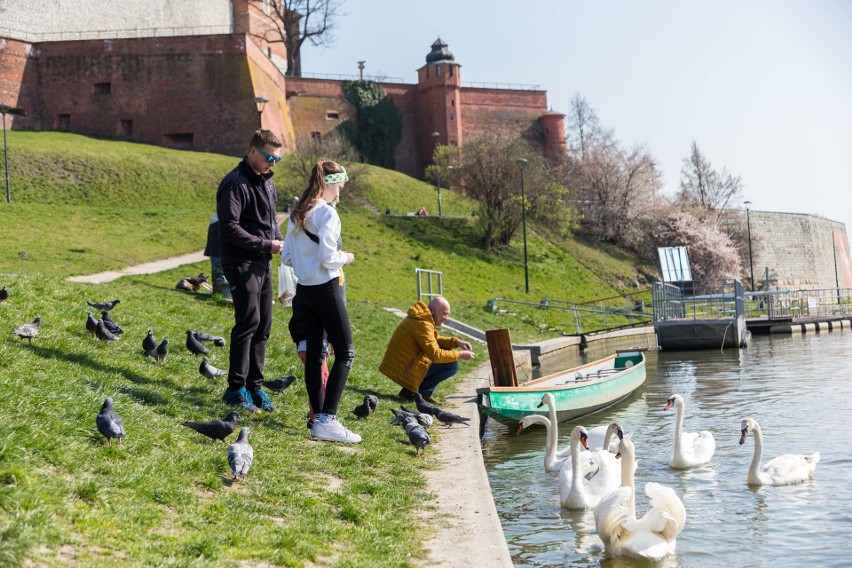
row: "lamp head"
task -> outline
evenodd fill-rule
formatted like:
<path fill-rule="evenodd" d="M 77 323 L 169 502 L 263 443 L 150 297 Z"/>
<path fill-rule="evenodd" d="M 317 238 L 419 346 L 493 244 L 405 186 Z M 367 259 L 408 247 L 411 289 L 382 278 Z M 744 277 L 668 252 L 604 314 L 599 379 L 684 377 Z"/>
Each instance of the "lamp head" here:
<path fill-rule="evenodd" d="M 269 102 L 267 98 L 260 96 L 258 96 L 253 99 L 257 107 L 259 113 L 262 113 L 267 102 Z"/>
<path fill-rule="evenodd" d="M 747 211 L 748 209 L 749 211 L 751 204 L 752 206 L 752 202 L 747 200 L 743 203 Z"/>
<path fill-rule="evenodd" d="M 525 158 L 518 158 L 517 162 L 521 170 L 523 170 L 526 166 L 528 162 L 529 161 Z"/>

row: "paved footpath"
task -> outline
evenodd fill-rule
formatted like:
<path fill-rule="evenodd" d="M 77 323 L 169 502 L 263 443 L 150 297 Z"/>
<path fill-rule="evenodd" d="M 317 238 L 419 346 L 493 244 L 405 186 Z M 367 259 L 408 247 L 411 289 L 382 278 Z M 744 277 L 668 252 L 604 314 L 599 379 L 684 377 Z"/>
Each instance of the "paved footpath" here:
<path fill-rule="evenodd" d="M 175 257 L 129 267 L 115 271 L 108 271 L 89 275 L 68 277 L 68 281 L 74 282 L 95 283 L 103 283 L 110 282 L 124 276 L 146 274 L 151 274 L 171 269 L 186 264 L 198 263 L 207 259 L 202 250 Z"/>

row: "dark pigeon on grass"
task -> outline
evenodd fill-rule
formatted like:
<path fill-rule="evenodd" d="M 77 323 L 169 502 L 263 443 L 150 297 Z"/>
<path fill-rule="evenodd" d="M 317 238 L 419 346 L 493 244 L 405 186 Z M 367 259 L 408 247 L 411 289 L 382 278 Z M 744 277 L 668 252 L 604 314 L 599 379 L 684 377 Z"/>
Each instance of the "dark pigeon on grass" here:
<path fill-rule="evenodd" d="M 414 420 L 410 419 L 406 419 L 404 426 L 407 435 L 411 444 L 415 446 L 416 452 L 415 456 L 419 455 L 421 450 L 425 451 L 425 447 L 431 443 L 431 438 L 427 431 L 418 423 Z"/>
<path fill-rule="evenodd" d="M 196 277 L 191 277 L 186 279 L 190 284 L 194 286 L 196 290 L 204 283 L 208 282 L 208 279 L 205 273 L 201 273 Z"/>
<path fill-rule="evenodd" d="M 115 411 L 113 407 L 113 402 L 111 398 L 107 396 L 96 419 L 97 428 L 100 433 L 105 436 L 109 446 L 113 438 L 117 439 L 120 446 L 125 433 L 121 418 Z"/>
<path fill-rule="evenodd" d="M 182 425 L 192 429 L 207 437 L 224 442 L 226 437 L 233 433 L 236 427 L 239 416 L 238 412 L 231 412 L 223 419 L 219 419 L 206 422 L 199 422 L 185 421 Z"/>
<path fill-rule="evenodd" d="M 4 285 L 2 289 L 0 289 L 0 302 L 7 300 L 9 298 L 10 294 L 8 290 L 8 287 Z"/>
<path fill-rule="evenodd" d="M 212 341 L 215 346 L 220 347 L 224 347 L 225 343 L 225 337 L 215 336 L 203 331 L 193 331 L 193 336 L 200 342 L 204 343 Z"/>
<path fill-rule="evenodd" d="M 162 342 L 153 349 L 145 353 L 145 356 L 153 358 L 157 362 L 164 362 L 168 354 L 168 348 L 169 340 L 165 338 Z"/>
<path fill-rule="evenodd" d="M 394 414 L 394 418 L 390 421 L 392 425 L 404 425 L 411 420 L 415 421 L 425 428 L 431 427 L 434 418 L 430 415 L 413 412 L 402 409 L 399 410 L 395 409 L 389 409 Z"/>
<path fill-rule="evenodd" d="M 246 479 L 248 471 L 253 462 L 253 449 L 248 441 L 249 427 L 243 427 L 240 431 L 238 438 L 235 443 L 229 445 L 228 452 L 228 462 L 230 466 L 232 474 L 232 481 L 241 481 Z"/>
<path fill-rule="evenodd" d="M 366 395 L 362 403 L 357 406 L 353 409 L 353 413 L 360 419 L 365 419 L 374 412 L 378 404 L 378 398 L 373 395 Z"/>
<path fill-rule="evenodd" d="M 120 303 L 120 300 L 116 299 L 117 300 L 102 302 L 93 302 L 87 301 L 88 305 L 98 310 L 102 310 L 109 311 L 113 309 L 116 305 Z"/>
<path fill-rule="evenodd" d="M 103 322 L 105 326 L 109 331 L 115 335 L 119 335 L 123 333 L 123 331 L 119 325 L 110 317 L 109 312 L 105 310 L 101 312 Z"/>
<path fill-rule="evenodd" d="M 426 414 L 430 414 L 434 416 L 441 410 L 439 408 L 425 401 L 422 395 L 418 392 L 414 392 L 413 397 L 415 401 L 416 407 L 419 412 Z"/>
<path fill-rule="evenodd" d="M 412 416 L 425 428 L 427 429 L 433 425 L 434 419 L 433 415 L 429 414 L 426 414 L 410 410 L 404 406 L 400 404 L 400 409 L 402 412 Z"/>
<path fill-rule="evenodd" d="M 199 373 L 210 381 L 214 381 L 218 377 L 227 376 L 228 372 L 227 370 L 220 369 L 210 365 L 207 357 L 203 357 L 201 363 L 199 367 Z"/>
<path fill-rule="evenodd" d="M 42 317 L 36 317 L 32 322 L 24 324 L 17 328 L 11 333 L 18 336 L 22 340 L 26 338 L 31 343 L 32 339 L 38 334 L 40 325 L 42 321 Z"/>
<path fill-rule="evenodd" d="M 289 375 L 284 377 L 280 377 L 273 380 L 262 380 L 262 386 L 275 393 L 281 393 L 285 390 L 296 380 L 296 376 L 292 375 Z"/>
<path fill-rule="evenodd" d="M 434 415 L 436 419 L 447 426 L 448 428 L 455 424 L 462 424 L 466 426 L 469 426 L 468 422 L 470 421 L 470 418 L 460 416 L 456 414 L 450 412 L 444 411 L 439 409 L 438 413 Z"/>
<path fill-rule="evenodd" d="M 120 338 L 111 332 L 106 326 L 103 321 L 97 321 L 96 323 L 95 334 L 98 339 L 102 341 L 112 342 Z"/>
<path fill-rule="evenodd" d="M 153 331 L 149 329 L 145 338 L 143 339 L 142 344 L 143 353 L 146 354 L 151 351 L 156 349 L 157 345 L 157 342 L 154 336 Z"/>
<path fill-rule="evenodd" d="M 92 312 L 87 312 L 86 328 L 89 333 L 95 337 L 98 320 L 93 317 Z"/>
<path fill-rule="evenodd" d="M 195 355 L 208 354 L 209 350 L 199 341 L 195 338 L 192 331 L 188 330 L 186 332 L 186 346 L 189 351 Z"/>

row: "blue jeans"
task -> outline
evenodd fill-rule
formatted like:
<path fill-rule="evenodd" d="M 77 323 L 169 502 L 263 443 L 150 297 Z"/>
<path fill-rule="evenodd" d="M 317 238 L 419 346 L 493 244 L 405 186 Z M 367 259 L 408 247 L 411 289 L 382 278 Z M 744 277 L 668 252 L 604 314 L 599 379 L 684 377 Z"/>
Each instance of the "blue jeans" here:
<path fill-rule="evenodd" d="M 421 394 L 431 396 L 436 388 L 439 384 L 455 375 L 458 371 L 459 367 L 458 361 L 449 363 L 432 363 L 418 389 Z"/>

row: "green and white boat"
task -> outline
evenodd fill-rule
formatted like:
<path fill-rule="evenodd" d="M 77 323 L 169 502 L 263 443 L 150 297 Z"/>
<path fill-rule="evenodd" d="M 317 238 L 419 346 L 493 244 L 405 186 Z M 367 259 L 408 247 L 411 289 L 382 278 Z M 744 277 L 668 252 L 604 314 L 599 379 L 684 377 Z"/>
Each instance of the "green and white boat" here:
<path fill-rule="evenodd" d="M 477 402 L 480 413 L 510 426 L 515 426 L 525 416 L 536 414 L 547 416 L 548 408 L 539 406 L 545 393 L 551 393 L 555 399 L 558 422 L 562 422 L 600 410 L 625 398 L 645 382 L 646 374 L 646 361 L 643 351 L 624 351 L 588 364 L 545 376 L 516 387 L 485 387 L 477 390 Z"/>

